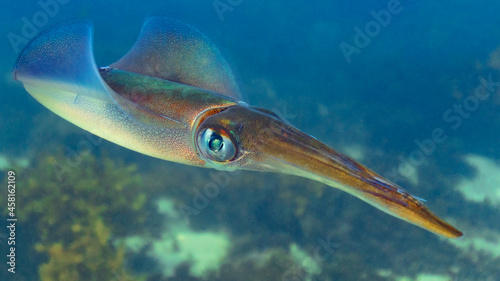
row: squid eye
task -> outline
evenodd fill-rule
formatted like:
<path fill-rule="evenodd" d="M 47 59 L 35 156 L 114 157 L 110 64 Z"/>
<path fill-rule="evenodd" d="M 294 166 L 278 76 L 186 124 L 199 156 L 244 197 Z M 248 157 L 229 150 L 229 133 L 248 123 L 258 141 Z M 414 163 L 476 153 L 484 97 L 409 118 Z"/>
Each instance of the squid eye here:
<path fill-rule="evenodd" d="M 216 132 L 209 128 L 201 133 L 198 138 L 198 146 L 200 150 L 203 155 L 211 160 L 221 162 L 232 160 L 236 154 L 236 147 L 228 136 Z"/>

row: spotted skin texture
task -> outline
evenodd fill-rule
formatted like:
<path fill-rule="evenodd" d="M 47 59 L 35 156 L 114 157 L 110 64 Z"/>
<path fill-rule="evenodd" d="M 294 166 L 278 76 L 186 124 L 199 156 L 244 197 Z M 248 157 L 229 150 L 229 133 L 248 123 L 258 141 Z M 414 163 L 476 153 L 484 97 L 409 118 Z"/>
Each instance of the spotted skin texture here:
<path fill-rule="evenodd" d="M 192 127 L 195 119 L 202 112 L 213 108 L 226 107 L 237 103 L 237 101 L 226 96 L 203 89 L 153 77 L 141 75 L 131 72 L 115 69 L 108 69 L 100 72 L 102 77 L 106 83 L 118 97 L 114 98 L 125 111 L 135 118 L 141 118 L 141 122 L 147 124 L 161 126 L 166 125 L 178 128 Z"/>
<path fill-rule="evenodd" d="M 47 94 L 47 90 L 29 86 L 25 86 L 26 90 L 43 105 L 60 116 L 72 123 L 90 132 L 124 147 L 150 156 L 166 160 L 194 166 L 204 166 L 205 162 L 198 157 L 194 149 L 191 139 L 191 133 L 190 128 L 181 129 L 161 128 L 142 125 L 127 116 L 117 105 L 108 103 L 95 99 L 83 96 L 76 98 L 76 94 L 65 92 L 60 93 L 50 89 L 50 95 Z"/>

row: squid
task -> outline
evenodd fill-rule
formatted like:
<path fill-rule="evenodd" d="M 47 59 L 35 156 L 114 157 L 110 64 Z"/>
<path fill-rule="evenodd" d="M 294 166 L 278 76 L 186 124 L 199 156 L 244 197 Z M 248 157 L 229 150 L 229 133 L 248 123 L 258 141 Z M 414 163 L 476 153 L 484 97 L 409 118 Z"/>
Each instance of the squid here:
<path fill-rule="evenodd" d="M 418 197 L 413 196 L 395 184 L 295 127 L 271 111 L 251 106 L 244 102 L 233 72 L 219 50 L 205 35 L 190 25 L 165 17 L 150 17 L 145 22 L 137 40 L 129 52 L 113 64 L 103 67 L 96 66 L 93 51 L 93 26 L 87 21 L 73 21 L 56 25 L 43 32 L 29 42 L 17 59 L 13 73 L 14 79 L 20 81 L 31 96 L 54 113 L 85 130 L 124 147 L 149 156 L 192 166 L 212 168 L 226 171 L 245 170 L 280 173 L 307 178 L 344 191 L 391 215 L 439 235 L 451 238 L 463 236 L 461 232 L 431 212 Z"/>

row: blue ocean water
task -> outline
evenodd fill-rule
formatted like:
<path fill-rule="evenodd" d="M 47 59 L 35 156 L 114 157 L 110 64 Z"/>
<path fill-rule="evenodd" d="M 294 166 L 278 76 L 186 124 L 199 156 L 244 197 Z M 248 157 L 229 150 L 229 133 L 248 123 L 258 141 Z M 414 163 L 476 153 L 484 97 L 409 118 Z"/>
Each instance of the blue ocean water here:
<path fill-rule="evenodd" d="M 438 280 L 500 280 L 500 162 L 499 136 L 500 128 L 500 22 L 498 1 L 442 1 L 438 3 L 405 0 L 352 3 L 345 1 L 270 1 L 223 0 L 193 1 L 99 1 L 43 0 L 3 4 L 0 44 L 1 96 L 0 108 L 0 167 L 2 171 L 1 209 L 7 210 L 7 172 L 15 170 L 17 181 L 16 274 L 9 272 L 5 257 L 10 253 L 7 229 L 1 232 L 1 280 Z M 445 239 L 389 216 L 347 194 L 316 182 L 290 176 L 255 172 L 223 173 L 166 162 L 136 153 L 89 134 L 45 109 L 11 78 L 17 55 L 33 36 L 57 23 L 74 19 L 88 19 L 94 23 L 94 54 L 98 65 L 109 65 L 124 55 L 135 42 L 145 18 L 152 15 L 169 16 L 197 27 L 218 46 L 236 73 L 239 85 L 249 104 L 273 110 L 300 129 L 357 160 L 414 194 L 427 200 L 427 206 L 466 234 L 462 240 Z M 218 182 L 218 189 L 207 195 L 207 182 Z M 2 214 L 3 224 L 7 224 L 7 211 Z"/>

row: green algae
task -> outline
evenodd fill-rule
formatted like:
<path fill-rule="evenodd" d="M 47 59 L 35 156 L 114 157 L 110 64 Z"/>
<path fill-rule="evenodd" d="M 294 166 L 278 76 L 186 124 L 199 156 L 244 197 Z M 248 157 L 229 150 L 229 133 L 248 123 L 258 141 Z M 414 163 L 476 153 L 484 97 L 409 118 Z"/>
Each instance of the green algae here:
<path fill-rule="evenodd" d="M 146 202 L 146 194 L 139 189 L 143 179 L 137 174 L 135 165 L 125 165 L 121 162 L 105 157 L 99 159 L 89 154 L 82 154 L 79 165 L 70 168 L 58 176 L 56 171 L 65 160 L 64 156 L 41 156 L 34 166 L 18 173 L 19 179 L 18 200 L 23 202 L 22 207 L 18 209 L 19 222 L 28 225 L 38 236 L 34 248 L 38 254 L 47 257 L 47 261 L 39 265 L 39 279 L 43 281 L 56 280 L 144 280 L 139 277 L 132 278 L 124 268 L 125 254 L 125 246 L 114 246 L 111 242 L 114 237 L 134 232 L 134 227 L 145 222 L 140 210 Z M 127 226 L 115 219 L 123 216 L 127 217 Z"/>

